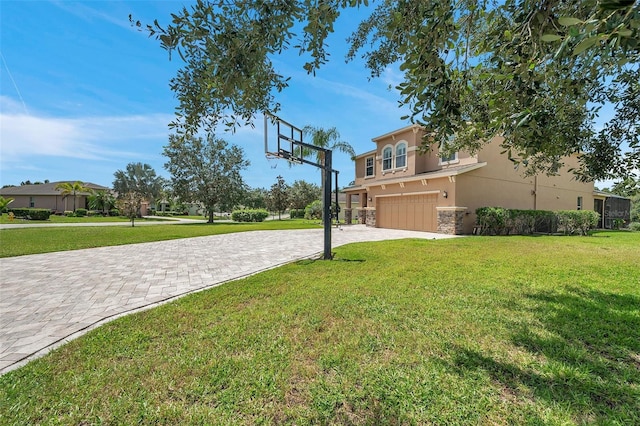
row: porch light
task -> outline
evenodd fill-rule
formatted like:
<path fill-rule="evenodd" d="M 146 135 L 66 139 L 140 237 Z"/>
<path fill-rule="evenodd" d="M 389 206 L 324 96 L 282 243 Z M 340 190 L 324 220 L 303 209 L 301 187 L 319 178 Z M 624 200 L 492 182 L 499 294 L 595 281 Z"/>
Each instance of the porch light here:
<path fill-rule="evenodd" d="M 443 191 L 443 197 L 446 198 L 448 197 L 448 195 L 447 191 Z"/>

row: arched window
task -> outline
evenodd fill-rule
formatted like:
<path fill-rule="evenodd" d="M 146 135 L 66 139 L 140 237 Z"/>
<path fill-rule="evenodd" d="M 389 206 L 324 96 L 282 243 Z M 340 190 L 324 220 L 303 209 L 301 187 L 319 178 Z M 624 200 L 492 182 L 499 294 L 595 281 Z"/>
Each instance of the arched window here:
<path fill-rule="evenodd" d="M 407 144 L 405 142 L 401 142 L 396 145 L 395 162 L 395 167 L 398 168 L 402 168 L 406 167 L 407 148 Z"/>
<path fill-rule="evenodd" d="M 383 150 L 383 162 L 382 169 L 385 170 L 389 170 L 392 168 L 392 164 L 393 150 L 391 146 L 386 146 Z"/>

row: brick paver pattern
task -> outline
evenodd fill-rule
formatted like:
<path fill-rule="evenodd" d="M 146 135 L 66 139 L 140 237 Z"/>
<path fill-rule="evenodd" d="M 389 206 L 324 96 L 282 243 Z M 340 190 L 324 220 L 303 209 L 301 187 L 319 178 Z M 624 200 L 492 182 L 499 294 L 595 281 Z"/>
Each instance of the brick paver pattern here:
<path fill-rule="evenodd" d="M 320 255 L 323 250 L 323 230 L 257 231 L 148 243 L 32 255 L 0 259 L 0 374 L 9 371 L 110 320 L 134 311 L 155 306 L 181 296 L 297 260 Z M 448 238 L 452 236 L 430 233 L 371 228 L 360 225 L 354 225 L 332 230 L 332 247 L 354 242 L 407 238 Z"/>

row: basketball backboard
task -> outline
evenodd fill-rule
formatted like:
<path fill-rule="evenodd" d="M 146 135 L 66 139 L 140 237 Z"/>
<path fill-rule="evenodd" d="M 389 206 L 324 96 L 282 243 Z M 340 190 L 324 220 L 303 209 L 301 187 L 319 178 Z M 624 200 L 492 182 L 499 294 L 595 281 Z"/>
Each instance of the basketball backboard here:
<path fill-rule="evenodd" d="M 305 145 L 303 141 L 303 131 L 295 126 L 269 113 L 265 113 L 264 122 L 264 135 L 265 155 L 269 158 L 281 158 L 294 163 L 303 163 L 305 154 Z"/>

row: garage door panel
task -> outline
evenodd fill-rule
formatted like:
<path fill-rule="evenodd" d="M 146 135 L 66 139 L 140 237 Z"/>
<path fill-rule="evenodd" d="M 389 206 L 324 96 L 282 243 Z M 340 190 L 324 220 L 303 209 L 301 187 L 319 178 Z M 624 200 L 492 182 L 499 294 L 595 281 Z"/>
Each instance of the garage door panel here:
<path fill-rule="evenodd" d="M 421 195 L 409 195 L 386 197 L 381 197 L 376 200 L 377 206 L 377 226 L 382 228 L 401 229 L 428 231 L 436 231 L 437 227 L 436 205 L 437 199 L 437 194 L 423 194 Z"/>

